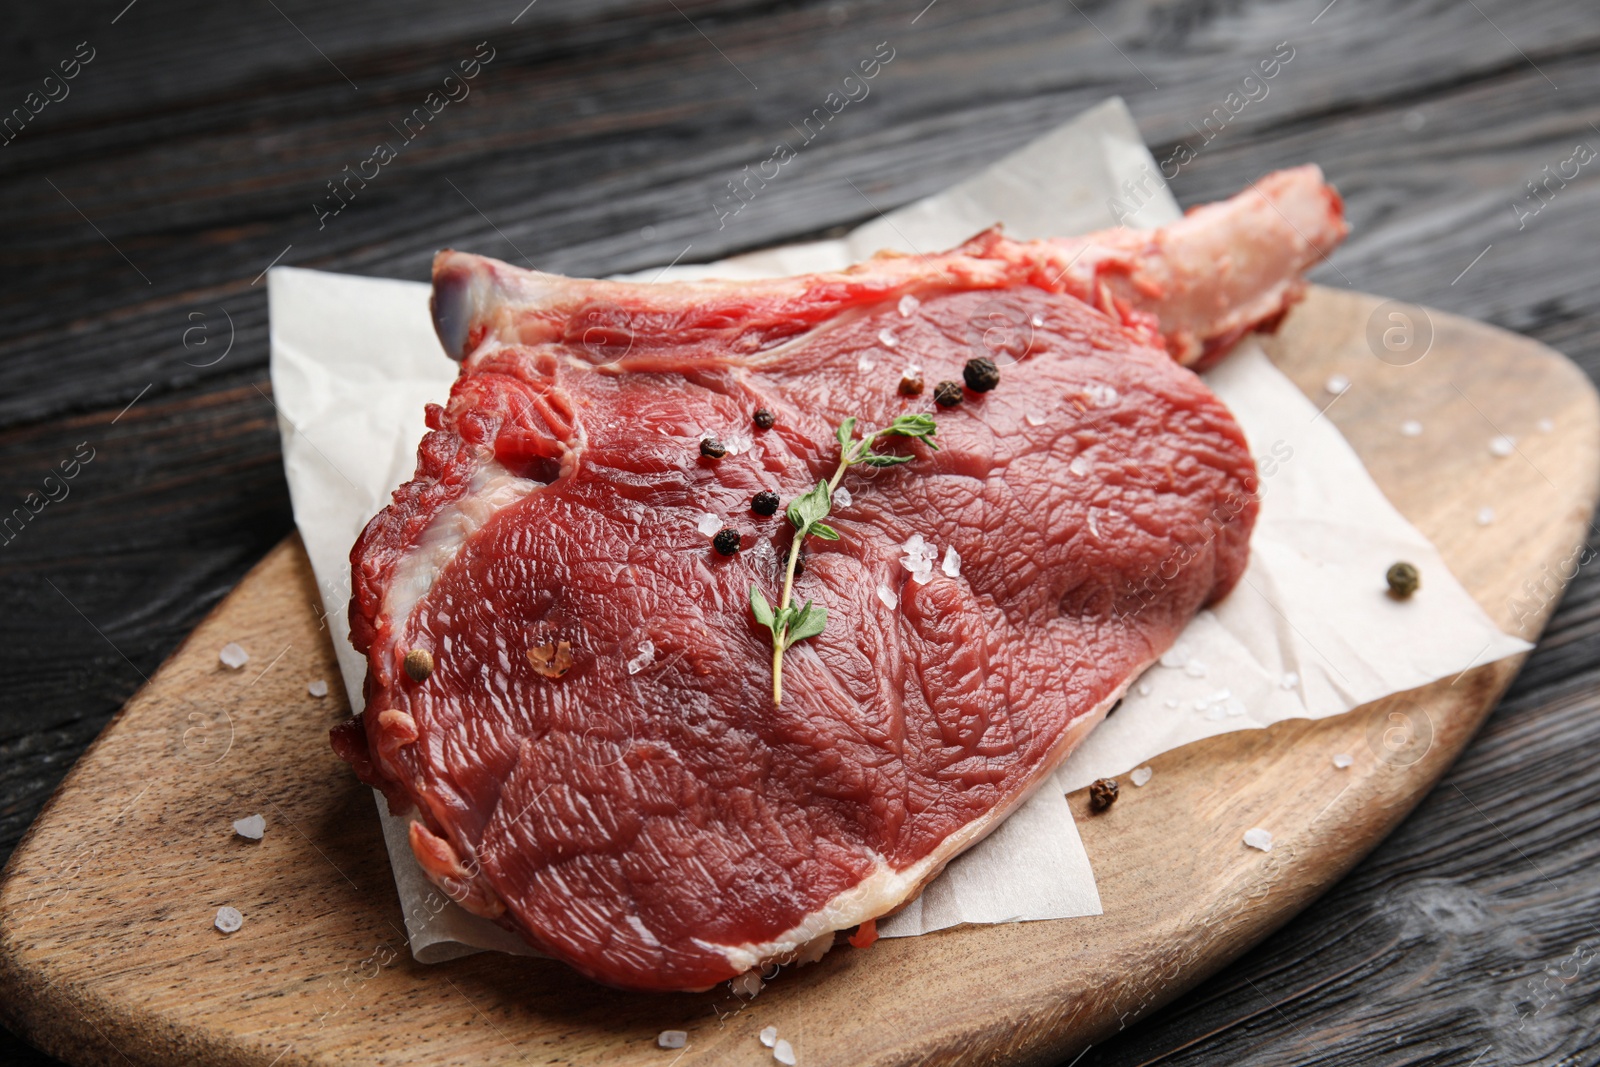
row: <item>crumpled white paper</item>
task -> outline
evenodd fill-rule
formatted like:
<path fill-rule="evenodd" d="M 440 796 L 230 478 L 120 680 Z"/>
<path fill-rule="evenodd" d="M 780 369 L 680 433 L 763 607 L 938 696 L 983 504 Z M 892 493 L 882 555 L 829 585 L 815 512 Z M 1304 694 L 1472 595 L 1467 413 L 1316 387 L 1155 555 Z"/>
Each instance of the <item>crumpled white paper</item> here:
<path fill-rule="evenodd" d="M 1092 871 L 1063 794 L 1098 777 L 1120 775 L 1159 754 L 1199 738 L 1296 717 L 1321 718 L 1527 649 L 1527 643 L 1501 633 L 1455 580 L 1432 545 L 1391 507 L 1336 428 L 1248 341 L 1205 379 L 1236 414 L 1262 467 L 1264 497 L 1246 577 L 1227 599 L 1191 622 L 1173 655 L 1134 684 L 1116 715 L 1102 724 L 1056 774 L 989 837 L 954 861 L 914 904 L 878 927 L 884 936 L 909 936 L 962 923 L 1068 918 L 1101 913 Z M 348 552 L 360 530 L 414 468 L 425 403 L 444 399 L 457 371 L 433 337 L 424 285 L 276 267 L 269 274 L 272 378 L 295 517 L 316 574 L 351 706 L 359 710 L 365 665 L 347 641 Z M 1121 100 L 1110 100 L 939 195 L 882 216 L 841 239 L 761 252 L 716 264 L 642 272 L 638 278 L 755 277 L 840 268 L 886 247 L 914 253 L 940 251 L 999 221 L 1020 239 L 1081 233 L 1114 225 L 1109 199 L 1157 170 Z M 389 816 L 379 805 L 414 958 L 428 964 L 483 949 L 532 953 L 517 937 L 448 903 L 424 878 L 406 843 L 405 820 Z M 1385 596 L 1384 571 L 1401 557 L 1416 563 L 1425 577 L 1420 593 L 1403 605 Z M 1162 187 L 1142 201 L 1130 223 L 1156 227 L 1180 214 Z"/>

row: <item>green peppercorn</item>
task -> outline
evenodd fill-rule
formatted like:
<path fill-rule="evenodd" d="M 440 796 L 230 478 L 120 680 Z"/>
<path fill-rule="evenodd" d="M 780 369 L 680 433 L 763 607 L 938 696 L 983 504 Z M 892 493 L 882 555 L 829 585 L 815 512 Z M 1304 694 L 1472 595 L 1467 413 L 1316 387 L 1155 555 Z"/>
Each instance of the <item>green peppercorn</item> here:
<path fill-rule="evenodd" d="M 762 491 L 755 495 L 750 506 L 753 512 L 762 516 L 771 516 L 777 512 L 780 501 L 778 495 L 770 491 Z"/>
<path fill-rule="evenodd" d="M 1393 564 L 1388 570 L 1386 576 L 1390 594 L 1394 598 L 1404 600 L 1412 596 L 1420 586 L 1420 576 L 1416 566 L 1404 561 Z"/>
<path fill-rule="evenodd" d="M 770 410 L 763 407 L 757 409 L 753 415 L 754 424 L 760 429 L 764 430 L 769 429 L 775 424 L 775 416 Z"/>
<path fill-rule="evenodd" d="M 727 448 L 721 441 L 714 438 L 705 438 L 700 441 L 700 452 L 703 457 L 714 459 L 719 459 L 727 455 Z"/>
<path fill-rule="evenodd" d="M 723 556 L 732 556 L 740 550 L 741 544 L 741 536 L 738 530 L 731 528 L 724 528 L 715 535 L 712 542 L 715 550 Z"/>
<path fill-rule="evenodd" d="M 961 403 L 963 397 L 961 384 L 954 381 L 945 380 L 940 382 L 935 386 L 934 399 L 937 405 L 944 408 L 951 408 Z"/>
<path fill-rule="evenodd" d="M 968 388 L 979 393 L 990 391 L 998 385 L 1000 380 L 999 369 L 993 361 L 986 357 L 975 357 L 967 361 L 963 369 L 963 377 Z"/>

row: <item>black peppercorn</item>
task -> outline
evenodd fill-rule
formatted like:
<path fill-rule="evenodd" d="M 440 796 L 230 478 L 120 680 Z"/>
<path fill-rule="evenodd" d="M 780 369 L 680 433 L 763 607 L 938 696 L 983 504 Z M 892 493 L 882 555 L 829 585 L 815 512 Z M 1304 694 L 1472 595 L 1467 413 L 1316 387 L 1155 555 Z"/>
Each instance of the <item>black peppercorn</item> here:
<path fill-rule="evenodd" d="M 769 429 L 775 424 L 775 417 L 771 411 L 763 407 L 756 410 L 753 415 L 753 420 L 756 426 L 763 430 Z"/>
<path fill-rule="evenodd" d="M 705 438 L 700 441 L 700 452 L 702 456 L 714 459 L 719 459 L 727 455 L 727 448 L 722 442 L 713 438 Z"/>
<path fill-rule="evenodd" d="M 957 382 L 946 380 L 938 383 L 934 390 L 934 399 L 937 405 L 944 408 L 950 408 L 960 404 L 963 398 L 961 385 Z"/>
<path fill-rule="evenodd" d="M 723 556 L 731 556 L 738 552 L 741 546 L 741 536 L 738 530 L 731 528 L 724 528 L 715 535 L 712 542 L 714 549 Z"/>
<path fill-rule="evenodd" d="M 999 369 L 991 359 L 984 357 L 976 357 L 967 361 L 963 369 L 963 377 L 968 388 L 975 392 L 986 392 L 992 390 L 999 384 L 1000 376 Z"/>
<path fill-rule="evenodd" d="M 898 385 L 898 391 L 900 395 L 909 397 L 920 396 L 924 390 L 924 380 L 920 374 L 912 371 L 904 373 Z"/>
<path fill-rule="evenodd" d="M 1391 596 L 1397 599 L 1407 599 L 1416 592 L 1420 585 L 1420 577 L 1416 566 L 1406 562 L 1397 562 L 1388 569 L 1386 578 Z"/>
<path fill-rule="evenodd" d="M 762 516 L 771 516 L 777 512 L 780 501 L 778 495 L 770 491 L 763 491 L 756 494 L 752 500 L 750 507 L 753 512 Z"/>
<path fill-rule="evenodd" d="M 1103 778 L 1092 783 L 1089 789 L 1089 805 L 1091 810 L 1095 812 L 1102 812 L 1109 808 L 1118 797 L 1118 784 L 1115 779 Z"/>

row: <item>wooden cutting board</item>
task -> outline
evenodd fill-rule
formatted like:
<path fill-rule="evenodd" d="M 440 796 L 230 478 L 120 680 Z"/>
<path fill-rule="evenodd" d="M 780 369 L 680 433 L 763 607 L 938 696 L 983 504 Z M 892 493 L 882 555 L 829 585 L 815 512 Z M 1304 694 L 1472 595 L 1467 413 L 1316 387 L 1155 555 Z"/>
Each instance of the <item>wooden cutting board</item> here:
<path fill-rule="evenodd" d="M 347 713 L 309 567 L 296 537 L 267 556 L 156 673 L 78 762 L 9 862 L 0 889 L 0 1014 L 42 1048 L 77 1064 L 550 1063 L 675 1065 L 773 1063 L 756 1034 L 774 1024 L 806 1066 L 1064 1061 L 1205 978 L 1307 905 L 1389 832 L 1456 758 L 1522 662 L 1497 662 L 1328 720 L 1290 722 L 1201 741 L 1153 760 L 1153 781 L 1079 824 L 1105 907 L 1099 918 L 962 928 L 833 953 L 818 965 L 787 971 L 750 1002 L 722 987 L 702 995 L 641 996 L 598 988 L 551 961 L 485 954 L 431 967 L 412 963 L 371 794 L 327 748 L 326 729 Z M 1464 319 L 1345 292 L 1317 288 L 1268 345 L 1272 357 L 1320 406 L 1328 377 L 1344 374 L 1354 385 L 1327 409 L 1391 500 L 1437 544 L 1456 575 L 1503 628 L 1534 639 L 1554 606 L 1600 492 L 1600 409 L 1588 379 L 1561 355 L 1529 340 Z M 231 821 L 259 811 L 268 829 L 258 844 L 235 836 Z M 220 667 L 217 650 L 235 640 L 253 655 L 242 672 Z M 1276 833 L 1270 854 L 1244 848 L 1242 831 L 1261 824 Z M 243 929 L 224 937 L 211 924 L 223 904 L 243 913 Z M 682 1053 L 656 1047 L 664 1029 L 689 1031 Z M 1492 456 L 1488 442 L 1501 432 L 1517 438 L 1511 456 Z M 307 694 L 313 678 L 331 682 L 326 698 Z M 1408 418 L 1425 425 L 1420 437 L 1399 433 Z M 1354 755 L 1350 769 L 1334 768 L 1334 753 Z"/>

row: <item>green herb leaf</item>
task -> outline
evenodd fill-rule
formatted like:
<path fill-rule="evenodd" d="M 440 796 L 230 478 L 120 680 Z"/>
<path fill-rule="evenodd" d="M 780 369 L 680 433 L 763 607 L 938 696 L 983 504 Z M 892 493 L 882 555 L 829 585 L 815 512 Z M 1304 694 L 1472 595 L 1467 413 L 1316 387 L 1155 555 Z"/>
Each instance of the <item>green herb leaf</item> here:
<path fill-rule="evenodd" d="M 825 523 L 818 522 L 813 524 L 809 532 L 813 535 L 825 540 L 836 541 L 841 539 L 841 535 L 834 529 Z"/>
<path fill-rule="evenodd" d="M 937 426 L 933 417 L 925 412 L 898 416 L 887 429 L 887 433 L 923 440 L 935 451 L 939 447 L 930 439 L 937 434 Z"/>
<path fill-rule="evenodd" d="M 758 623 L 770 629 L 774 627 L 775 618 L 772 609 L 764 596 L 753 582 L 748 593 L 752 612 Z"/>
<path fill-rule="evenodd" d="M 894 455 L 869 452 L 859 458 L 858 462 L 873 467 L 882 468 L 902 464 L 911 461 L 914 457 L 910 455 Z"/>
<path fill-rule="evenodd" d="M 804 532 L 813 524 L 828 515 L 831 509 L 831 496 L 827 483 L 820 480 L 813 488 L 793 501 L 787 510 L 789 519 L 804 536 Z"/>
<path fill-rule="evenodd" d="M 824 632 L 827 622 L 827 612 L 825 607 L 820 605 L 814 606 L 812 601 L 808 600 L 797 616 L 787 635 L 786 645 L 791 645 L 796 642 L 816 636 Z"/>
<path fill-rule="evenodd" d="M 858 420 L 854 416 L 845 418 L 839 425 L 836 432 L 836 437 L 840 444 L 843 453 L 848 454 L 851 449 L 855 426 Z"/>

